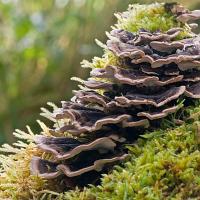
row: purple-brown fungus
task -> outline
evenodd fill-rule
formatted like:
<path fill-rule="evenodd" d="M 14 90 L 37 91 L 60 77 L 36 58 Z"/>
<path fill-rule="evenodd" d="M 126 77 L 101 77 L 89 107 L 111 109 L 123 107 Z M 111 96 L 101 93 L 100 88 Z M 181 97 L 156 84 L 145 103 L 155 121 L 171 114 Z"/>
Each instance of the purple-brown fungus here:
<path fill-rule="evenodd" d="M 140 133 L 149 128 L 156 128 L 163 118 L 167 117 L 171 114 L 177 112 L 194 99 L 200 99 L 200 35 L 195 34 L 179 39 L 180 35 L 183 31 L 185 25 L 178 27 L 174 27 L 164 32 L 159 30 L 152 32 L 148 30 L 140 30 L 137 32 L 133 32 L 123 29 L 113 29 L 108 36 L 109 38 L 106 44 L 107 51 L 113 55 L 119 64 L 113 64 L 109 63 L 104 67 L 92 69 L 88 80 L 82 82 L 83 89 L 74 92 L 74 96 L 71 101 L 63 101 L 61 108 L 57 109 L 51 116 L 60 125 L 50 130 L 60 136 L 36 136 L 35 142 L 40 150 L 48 154 L 50 159 L 37 157 L 33 157 L 31 163 L 31 170 L 32 174 L 38 175 L 46 179 L 54 179 L 60 177 L 74 181 L 74 185 L 80 185 L 80 177 L 86 176 L 92 174 L 90 179 L 84 183 L 94 183 L 102 172 L 108 172 L 114 164 L 122 161 L 127 158 L 127 151 L 123 145 L 132 142 Z M 166 12 L 172 13 L 177 21 L 182 24 L 189 21 L 195 20 L 200 18 L 200 11 L 189 11 L 177 4 L 165 4 Z M 182 107 L 178 104 L 181 100 L 185 100 Z"/>

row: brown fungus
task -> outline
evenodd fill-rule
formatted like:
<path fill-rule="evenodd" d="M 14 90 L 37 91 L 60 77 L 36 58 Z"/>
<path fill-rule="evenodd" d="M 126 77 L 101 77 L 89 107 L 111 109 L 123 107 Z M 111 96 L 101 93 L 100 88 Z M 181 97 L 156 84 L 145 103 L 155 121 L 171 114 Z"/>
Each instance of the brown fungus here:
<path fill-rule="evenodd" d="M 187 21 L 192 21 L 200 19 L 200 10 L 197 10 L 191 11 L 187 9 L 181 5 L 177 3 L 166 3 L 165 6 L 164 6 L 166 10 L 171 12 L 176 16 L 176 20 L 181 22 L 184 23 L 189 22 Z"/>
<path fill-rule="evenodd" d="M 198 34 L 191 39 L 186 39 L 179 41 L 173 41 L 168 39 L 168 41 L 165 39 L 157 41 L 146 40 L 145 38 L 146 36 L 144 32 L 142 32 L 137 35 L 143 35 L 143 45 L 138 45 L 138 43 L 133 40 L 125 42 L 121 41 L 119 37 L 114 38 L 114 37 L 107 42 L 108 49 L 114 53 L 117 56 L 121 58 L 129 58 L 133 64 L 138 64 L 149 63 L 152 68 L 158 68 L 173 63 L 177 65 L 182 72 L 189 69 L 196 69 L 200 68 L 200 37 Z M 153 36 L 163 35 L 163 33 L 156 32 L 158 33 L 149 33 L 153 39 Z M 124 34 L 128 34 L 125 31 Z"/>
<path fill-rule="evenodd" d="M 108 35 L 107 47 L 106 50 L 114 56 L 117 62 L 109 62 L 100 68 L 92 68 L 89 79 L 82 82 L 81 90 L 74 91 L 74 96 L 71 101 L 62 101 L 62 106 L 54 111 L 50 117 L 59 124 L 50 130 L 52 136 L 37 136 L 35 140 L 38 149 L 45 153 L 43 157 L 33 157 L 31 163 L 31 170 L 32 174 L 41 176 L 46 179 L 53 179 L 64 176 L 67 179 L 75 178 L 75 186 L 80 185 L 80 180 L 83 175 L 94 172 L 98 174 L 107 170 L 117 162 L 124 160 L 127 156 L 127 151 L 123 145 L 130 143 L 143 131 L 149 127 L 154 128 L 154 124 L 171 114 L 179 111 L 183 106 L 187 106 L 191 99 L 200 99 L 200 36 L 192 33 L 191 37 L 179 40 L 180 33 L 183 33 L 185 22 L 198 19 L 200 16 L 200 11 L 190 11 L 177 4 L 165 4 L 165 9 L 176 17 L 173 19 L 179 21 L 180 27 L 175 27 L 163 32 L 159 30 L 153 32 L 143 29 L 133 33 L 122 28 L 113 30 Z M 179 102 L 184 99 L 186 103 L 180 106 Z M 91 176 L 91 184 L 97 178 Z M 45 154 L 50 155 L 51 160 L 46 158 Z"/>
<path fill-rule="evenodd" d="M 106 157 L 98 160 L 95 160 L 92 164 L 76 170 L 72 170 L 71 167 L 72 169 L 73 164 L 65 164 L 61 164 L 54 162 L 49 161 L 42 159 L 39 157 L 33 157 L 31 163 L 31 171 L 34 172 L 35 175 L 38 175 L 46 179 L 51 179 L 56 178 L 61 175 L 63 174 L 70 178 L 73 177 L 79 176 L 83 174 L 94 170 L 99 172 L 100 171 L 102 170 L 104 166 L 111 163 L 115 163 L 121 161 L 122 161 L 127 158 L 128 155 L 126 154 L 121 154 L 123 155 L 114 156 L 114 155 L 107 158 Z"/>
<path fill-rule="evenodd" d="M 101 153 L 102 152 L 109 151 L 107 150 L 113 151 L 116 146 L 115 140 L 111 140 L 113 139 L 109 137 L 105 137 L 97 138 L 96 140 L 86 143 L 80 142 L 77 140 L 71 138 L 67 138 L 67 137 L 62 138 L 54 137 L 56 138 L 41 136 L 37 136 L 35 141 L 37 145 L 37 147 L 45 152 L 53 154 L 54 158 L 57 160 L 61 160 L 68 159 L 75 156 L 81 152 L 84 151 L 93 150 L 97 150 Z"/>
<path fill-rule="evenodd" d="M 181 81 L 182 80 L 184 76 L 182 75 L 172 76 L 168 76 L 162 75 L 164 76 L 160 77 L 159 74 L 154 76 L 150 76 L 146 74 L 141 71 L 132 69 L 125 69 L 115 66 L 111 66 L 109 65 L 103 69 L 95 69 L 94 72 L 92 70 L 91 75 L 95 77 L 102 78 L 112 79 L 112 81 L 117 83 L 118 84 L 138 85 L 140 84 L 144 85 L 149 86 L 149 85 L 162 86 Z M 99 86 L 101 87 L 96 86 L 96 89 L 99 89 L 103 87 Z M 96 83 L 98 83 L 97 80 Z"/>

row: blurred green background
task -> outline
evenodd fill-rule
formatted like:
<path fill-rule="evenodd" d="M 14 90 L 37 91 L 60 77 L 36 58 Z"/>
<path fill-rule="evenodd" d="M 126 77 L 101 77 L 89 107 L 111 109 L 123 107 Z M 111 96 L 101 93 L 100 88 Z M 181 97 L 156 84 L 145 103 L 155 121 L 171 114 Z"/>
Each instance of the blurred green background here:
<path fill-rule="evenodd" d="M 90 59 L 94 56 L 100 56 L 102 53 L 101 49 L 95 44 L 94 39 L 97 38 L 105 43 L 105 33 L 115 21 L 113 14 L 118 11 L 124 11 L 130 3 L 150 3 L 155 1 L 147 0 L 51 0 L 1 0 L 0 3 L 0 143 L 13 141 L 12 133 L 16 127 L 23 130 L 28 123 L 34 131 L 39 130 L 36 121 L 39 117 L 40 107 L 45 106 L 48 100 L 57 104 L 62 100 L 69 99 L 72 95 L 71 90 L 76 88 L 76 83 L 70 81 L 70 77 L 77 76 L 83 78 L 87 76 L 88 72 L 80 68 L 80 62 L 84 59 Z M 200 8 L 200 0 L 181 0 L 178 1 L 191 8 Z"/>

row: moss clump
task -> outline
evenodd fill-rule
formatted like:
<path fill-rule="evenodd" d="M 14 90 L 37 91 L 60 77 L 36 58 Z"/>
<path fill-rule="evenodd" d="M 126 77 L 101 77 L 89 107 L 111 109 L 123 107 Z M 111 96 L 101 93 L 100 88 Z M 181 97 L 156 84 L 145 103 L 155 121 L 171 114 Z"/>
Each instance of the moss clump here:
<path fill-rule="evenodd" d="M 35 135 L 33 133 L 29 127 L 27 127 L 27 133 L 19 130 L 14 131 L 14 136 L 20 140 L 12 145 L 4 144 L 0 150 L 2 152 L 0 156 L 1 169 L 0 172 L 0 199 L 14 199 L 18 200 L 29 199 L 37 199 L 43 197 L 50 193 L 53 193 L 53 188 L 58 191 L 58 188 L 55 187 L 56 183 L 45 180 L 37 176 L 30 175 L 30 161 L 33 156 L 38 156 L 47 157 L 48 155 L 43 153 L 37 148 L 33 141 Z M 48 128 L 41 122 L 39 123 L 45 135 L 49 134 Z"/>
<path fill-rule="evenodd" d="M 123 29 L 132 32 L 137 32 L 142 29 L 147 30 L 151 32 L 159 31 L 164 32 L 172 28 L 177 27 L 181 27 L 185 30 L 184 31 L 185 34 L 182 33 L 181 37 L 185 37 L 190 36 L 191 32 L 190 33 L 190 29 L 187 25 L 177 21 L 172 13 L 166 11 L 164 4 L 156 3 L 155 4 L 145 5 L 140 5 L 138 4 L 134 5 L 130 5 L 128 11 L 125 12 L 121 14 L 116 14 L 117 18 L 118 18 L 118 22 L 115 27 L 119 29 Z"/>
<path fill-rule="evenodd" d="M 147 30 L 151 32 L 159 31 L 163 32 L 167 31 L 172 28 L 180 27 L 183 28 L 183 29 L 177 37 L 176 39 L 178 40 L 192 36 L 191 28 L 189 27 L 187 23 L 182 23 L 176 20 L 176 16 L 174 16 L 171 12 L 167 11 L 164 5 L 166 4 L 162 3 L 155 3 L 153 4 L 142 5 L 138 4 L 130 5 L 127 11 L 123 13 L 119 13 L 115 14 L 116 18 L 117 18 L 117 22 L 114 27 L 111 28 L 114 29 L 123 29 L 129 31 L 133 33 L 136 33 L 142 29 L 143 30 Z M 83 68 L 85 66 L 89 66 L 92 68 L 104 68 L 107 64 L 114 65 L 116 64 L 120 65 L 118 60 L 116 56 L 111 52 L 107 50 L 105 46 L 98 41 L 97 40 L 97 44 L 104 49 L 104 54 L 102 58 L 96 57 L 95 56 L 92 62 L 92 63 L 85 65 L 85 60 L 82 64 Z"/>
<path fill-rule="evenodd" d="M 195 123 L 189 124 L 185 124 L 172 130 L 165 131 L 161 130 L 146 134 L 133 145 L 128 147 L 130 151 L 130 160 L 125 163 L 123 167 L 117 167 L 111 174 L 103 176 L 101 185 L 97 187 L 92 186 L 91 188 L 86 188 L 83 192 L 75 191 L 69 192 L 62 194 L 59 198 L 74 200 L 76 199 L 87 200 L 95 199 L 100 200 L 108 199 L 111 200 L 131 199 L 152 200 L 159 199 L 157 200 L 166 199 L 197 199 L 200 195 L 200 164 L 199 127 L 200 121 L 196 121 Z"/>
<path fill-rule="evenodd" d="M 46 157 L 47 155 L 40 152 L 33 142 L 34 134 L 29 130 L 27 134 L 23 132 L 18 131 L 14 134 L 21 140 L 13 146 L 5 145 L 1 150 L 7 153 L 1 156 L 0 160 L 1 164 L 0 181 L 0 199 L 67 199 L 71 200 L 80 199 L 84 200 L 105 199 L 163 199 L 185 199 L 198 197 L 200 192 L 200 181 L 199 177 L 200 161 L 198 130 L 199 132 L 199 106 L 194 109 L 189 109 L 190 116 L 195 119 L 195 123 L 185 124 L 178 128 L 167 130 L 159 130 L 142 136 L 143 138 L 135 142 L 132 146 L 128 146 L 130 158 L 122 167 L 118 166 L 112 173 L 103 176 L 101 185 L 97 187 L 92 186 L 84 189 L 83 191 L 76 190 L 63 193 L 64 189 L 55 186 L 63 184 L 56 184 L 51 181 L 45 181 L 41 178 L 30 175 L 30 160 L 33 156 Z M 152 31 L 159 30 L 164 31 L 174 27 L 183 27 L 184 31 L 180 37 L 190 37 L 190 30 L 186 24 L 182 24 L 176 21 L 174 16 L 170 13 L 166 13 L 163 4 L 154 4 L 146 6 L 142 5 L 131 6 L 127 12 L 127 17 L 124 18 L 117 14 L 118 20 L 117 28 L 123 28 L 129 31 L 136 32 L 143 28 Z M 106 53 L 100 58 L 94 58 L 93 62 L 89 65 L 84 62 L 83 66 L 89 66 L 93 68 L 99 68 L 104 67 L 110 64 L 120 66 L 116 57 L 101 44 Z M 47 127 L 42 123 L 42 134 L 51 135 Z M 55 120 L 55 125 L 59 126 Z"/>
<path fill-rule="evenodd" d="M 15 134 L 28 140 L 29 144 L 25 143 L 21 141 L 14 144 L 14 146 L 7 145 L 3 145 L 1 151 L 8 153 L 10 155 L 1 155 L 0 159 L 1 161 L 1 167 L 2 169 L 0 179 L 0 199 L 27 199 L 26 197 L 31 198 L 33 197 L 36 191 L 41 191 L 44 189 L 46 184 L 45 181 L 38 177 L 32 176 L 30 175 L 29 164 L 30 166 L 30 161 L 33 155 L 41 155 L 41 153 L 35 148 L 35 144 L 29 139 L 34 136 L 29 131 L 29 134 L 19 131 L 18 130 Z"/>
<path fill-rule="evenodd" d="M 55 187 L 55 183 L 30 175 L 29 166 L 30 159 L 34 155 L 41 156 L 41 152 L 36 149 L 32 141 L 33 135 L 29 128 L 29 133 L 17 131 L 16 136 L 26 140 L 30 143 L 20 142 L 15 144 L 16 148 L 6 145 L 1 149 L 5 152 L 16 153 L 8 155 L 1 155 L 1 160 L 2 166 L 0 182 L 0 199 L 33 199 L 80 200 L 102 200 L 107 199 L 111 200 L 132 199 L 146 199 L 150 200 L 161 199 L 197 199 L 200 195 L 200 144 L 200 107 L 198 101 L 195 107 L 188 108 L 186 112 L 190 114 L 189 121 L 181 126 L 171 129 L 166 130 L 162 129 L 144 134 L 132 145 L 127 147 L 129 150 L 129 159 L 121 166 L 116 166 L 112 173 L 103 176 L 101 185 L 97 187 L 93 186 L 85 188 L 83 191 L 78 190 L 69 191 L 64 193 L 60 193 L 59 189 Z M 40 123 L 43 130 L 43 134 L 49 134 L 48 129 L 44 124 Z M 166 128 L 169 125 L 165 124 Z"/>

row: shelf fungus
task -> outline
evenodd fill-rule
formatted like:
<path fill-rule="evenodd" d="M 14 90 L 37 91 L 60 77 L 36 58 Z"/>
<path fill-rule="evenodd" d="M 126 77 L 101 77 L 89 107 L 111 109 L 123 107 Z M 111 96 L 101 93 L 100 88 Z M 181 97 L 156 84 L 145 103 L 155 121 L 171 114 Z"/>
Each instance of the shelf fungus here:
<path fill-rule="evenodd" d="M 167 30 L 163 31 L 159 30 L 154 31 L 141 28 L 136 32 L 132 32 L 125 26 L 117 26 L 108 34 L 108 40 L 105 46 L 106 51 L 115 58 L 115 62 L 104 62 L 104 66 L 100 67 L 92 67 L 89 80 L 81 81 L 82 86 L 80 90 L 74 91 L 74 96 L 71 101 L 62 101 L 62 106 L 51 114 L 51 117 L 58 125 L 52 129 L 52 133 L 58 133 L 53 136 L 36 136 L 35 141 L 38 149 L 45 153 L 43 157 L 33 157 L 31 163 L 31 172 L 46 179 L 54 179 L 63 176 L 67 179 L 71 179 L 85 175 L 91 172 L 95 172 L 100 174 L 111 167 L 116 163 L 122 161 L 127 158 L 127 151 L 124 145 L 132 142 L 138 134 L 149 128 L 156 128 L 158 122 L 172 114 L 178 112 L 185 106 L 194 99 L 200 99 L 200 35 L 193 33 L 183 35 L 186 27 L 189 29 L 187 22 L 200 18 L 200 11 L 190 11 L 176 4 L 161 4 L 177 23 L 177 27 L 171 27 Z M 128 18 L 127 12 L 120 14 L 122 22 Z M 75 185 L 79 185 L 79 181 L 75 181 Z M 94 180 L 87 183 L 94 183 L 95 177 Z M 181 106 L 179 102 L 183 102 Z"/>
<path fill-rule="evenodd" d="M 64 138 L 55 138 L 43 136 L 37 136 L 35 140 L 38 147 L 45 152 L 53 154 L 53 161 L 48 161 L 44 159 L 38 157 L 34 157 L 31 162 L 31 170 L 35 173 L 47 179 L 55 178 L 63 174 L 70 178 L 74 177 L 79 176 L 85 173 L 93 170 L 97 171 L 101 171 L 104 166 L 119 161 L 124 160 L 127 156 L 127 154 L 123 153 L 118 146 L 125 139 L 120 138 L 116 135 L 110 135 L 110 136 L 93 139 L 93 141 L 81 142 L 76 139 L 63 137 Z M 87 157 L 83 156 L 87 154 Z"/>

